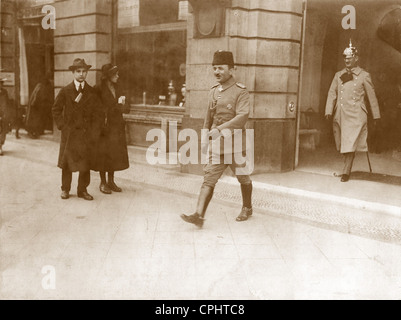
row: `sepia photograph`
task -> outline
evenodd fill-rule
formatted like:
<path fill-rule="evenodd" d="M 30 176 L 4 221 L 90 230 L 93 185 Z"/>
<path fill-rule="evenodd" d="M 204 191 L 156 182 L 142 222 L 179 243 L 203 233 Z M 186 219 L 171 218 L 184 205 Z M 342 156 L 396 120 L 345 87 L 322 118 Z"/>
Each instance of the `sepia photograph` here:
<path fill-rule="evenodd" d="M 0 300 L 131 300 L 154 303 L 144 312 L 150 317 L 195 318 L 217 316 L 250 316 L 250 301 L 287 300 L 401 300 L 401 0 L 0 0 Z"/>

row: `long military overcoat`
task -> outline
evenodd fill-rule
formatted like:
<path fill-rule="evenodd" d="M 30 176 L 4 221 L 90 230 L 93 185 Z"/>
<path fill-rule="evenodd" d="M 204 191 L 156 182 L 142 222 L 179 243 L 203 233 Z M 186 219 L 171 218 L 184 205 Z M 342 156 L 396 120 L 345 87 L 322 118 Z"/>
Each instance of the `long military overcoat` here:
<path fill-rule="evenodd" d="M 374 120 L 380 118 L 380 113 L 378 104 L 370 74 L 358 66 L 352 69 L 352 80 L 343 83 L 340 77 L 347 73 L 346 69 L 339 71 L 335 75 L 328 93 L 325 115 L 333 115 L 333 131 L 337 149 L 340 153 L 345 153 L 359 151 L 368 152 L 367 139 L 368 131 L 367 127 L 368 111 L 366 100 L 370 102 L 370 109 Z"/>
<path fill-rule="evenodd" d="M 90 157 L 93 153 L 93 149 L 97 143 L 96 138 L 98 134 L 97 130 L 101 115 L 99 111 L 99 106 L 101 103 L 94 88 L 85 83 L 81 100 L 75 103 L 78 94 L 73 81 L 72 83 L 61 89 L 55 100 L 52 110 L 53 118 L 57 126 L 61 131 L 61 138 L 58 162 L 58 167 L 67 169 L 73 172 L 80 171 L 86 171 L 90 169 Z"/>

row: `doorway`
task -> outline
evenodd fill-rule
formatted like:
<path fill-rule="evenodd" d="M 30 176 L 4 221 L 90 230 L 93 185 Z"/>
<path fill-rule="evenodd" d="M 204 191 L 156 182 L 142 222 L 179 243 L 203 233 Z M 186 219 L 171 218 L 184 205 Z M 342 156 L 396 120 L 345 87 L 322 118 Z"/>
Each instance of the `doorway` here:
<path fill-rule="evenodd" d="M 375 131 L 371 125 L 371 116 L 368 121 L 369 132 L 368 143 L 374 172 L 401 175 L 401 90 L 398 82 L 401 78 L 396 76 L 401 73 L 401 52 L 395 47 L 383 40 L 378 31 L 382 26 L 387 16 L 396 8 L 400 8 L 401 0 L 385 0 L 381 1 L 361 0 L 307 0 L 305 17 L 302 68 L 299 103 L 300 112 L 299 117 L 299 154 L 297 170 L 310 170 L 322 173 L 331 174 L 342 167 L 342 157 L 336 150 L 332 130 L 332 124 L 326 121 L 324 117 L 327 94 L 335 73 L 344 68 L 342 53 L 352 39 L 353 46 L 358 47 L 360 66 L 371 74 L 377 97 L 379 102 L 382 121 L 380 127 Z M 352 5 L 356 11 L 356 29 L 343 29 L 342 21 L 346 14 L 342 13 L 342 8 L 347 5 Z M 354 170 L 368 171 L 369 169 L 365 154 L 355 161 Z M 393 25 L 397 31 L 400 26 Z"/>
<path fill-rule="evenodd" d="M 38 83 L 47 77 L 52 83 L 54 76 L 54 47 L 53 30 L 51 29 L 46 30 L 42 28 L 39 20 L 37 23 L 25 24 L 23 28 L 25 40 L 26 55 L 28 71 L 28 77 L 29 97 L 30 97 Z M 46 117 L 45 130 L 53 131 L 53 122 L 51 112 L 51 110 L 46 110 Z"/>

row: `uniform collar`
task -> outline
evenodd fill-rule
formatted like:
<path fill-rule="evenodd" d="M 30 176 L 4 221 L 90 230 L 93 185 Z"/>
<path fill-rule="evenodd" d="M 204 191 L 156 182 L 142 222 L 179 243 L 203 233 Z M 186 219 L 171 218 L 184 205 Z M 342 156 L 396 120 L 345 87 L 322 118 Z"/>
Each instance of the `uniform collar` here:
<path fill-rule="evenodd" d="M 235 80 L 233 77 L 230 77 L 227 81 L 222 84 L 218 85 L 218 87 L 217 87 L 220 91 L 224 91 L 234 85 L 236 81 Z"/>
<path fill-rule="evenodd" d="M 356 75 L 359 75 L 362 69 L 358 66 L 357 66 L 353 68 L 351 68 L 351 72 Z M 347 70 L 345 67 L 344 72 L 344 73 L 348 71 Z"/>

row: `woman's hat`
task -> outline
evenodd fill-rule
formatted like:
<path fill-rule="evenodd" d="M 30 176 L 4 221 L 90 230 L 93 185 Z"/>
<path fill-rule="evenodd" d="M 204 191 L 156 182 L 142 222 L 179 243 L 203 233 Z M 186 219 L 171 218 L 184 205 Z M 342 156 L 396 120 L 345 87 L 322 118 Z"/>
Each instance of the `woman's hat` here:
<path fill-rule="evenodd" d="M 80 58 L 76 58 L 73 62 L 73 63 L 69 68 L 69 70 L 73 71 L 79 68 L 84 68 L 88 70 L 89 69 L 93 66 L 90 65 L 87 65 L 85 62 L 85 60 Z"/>
<path fill-rule="evenodd" d="M 108 78 L 112 76 L 116 73 L 118 72 L 118 67 L 109 63 L 102 66 L 102 79 L 104 79 Z"/>

